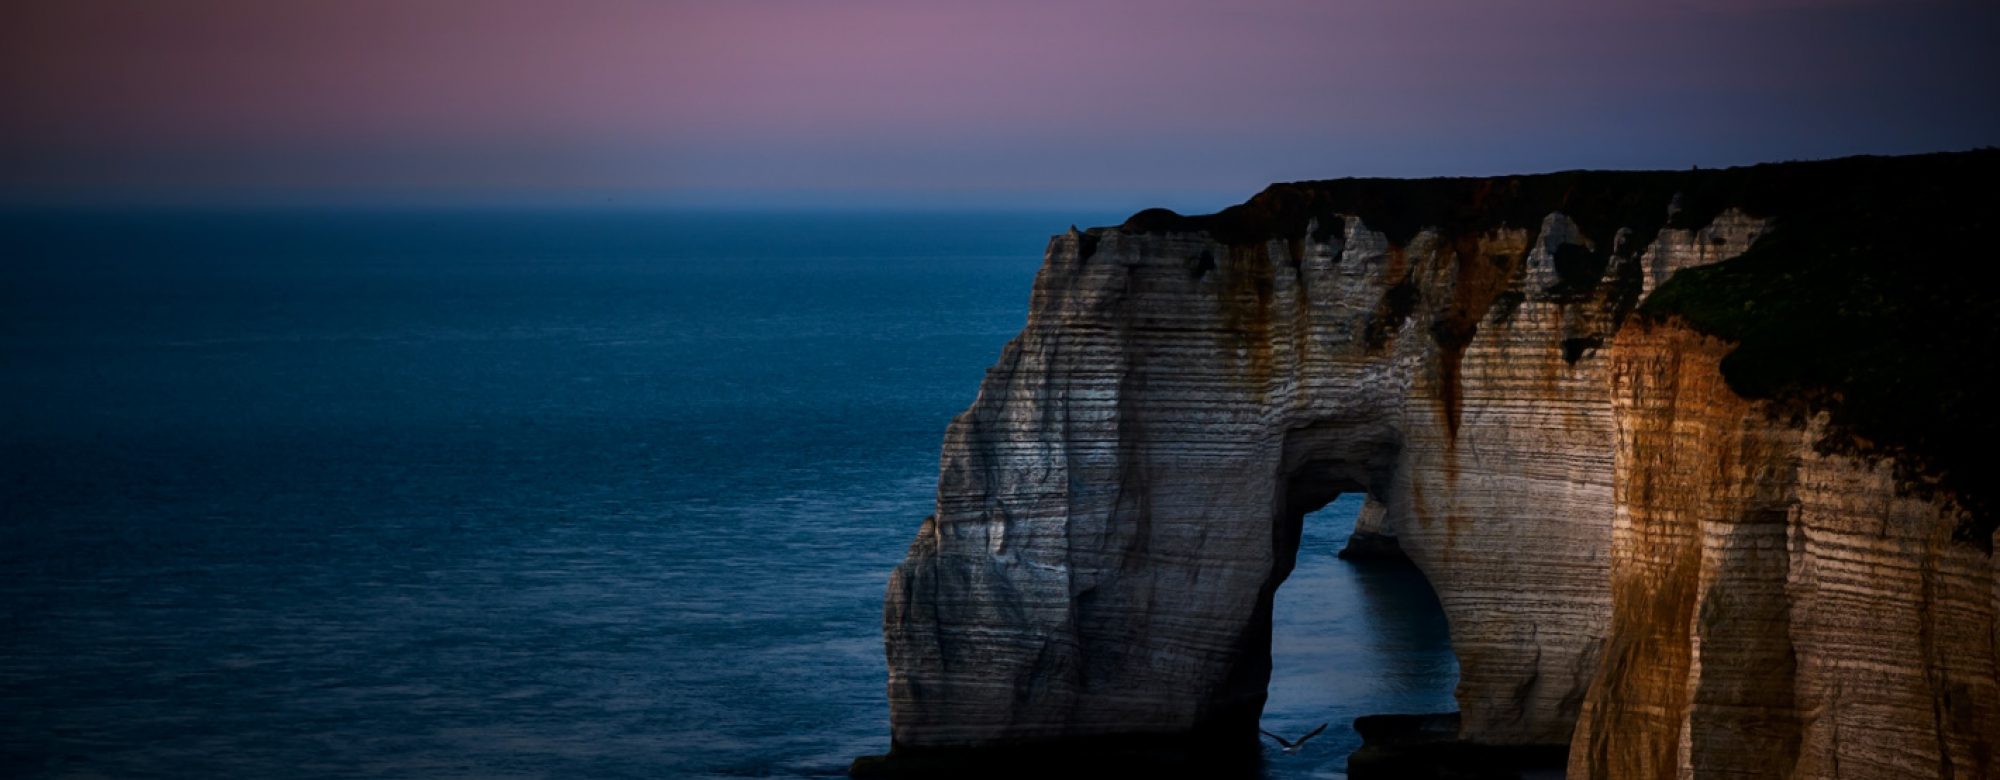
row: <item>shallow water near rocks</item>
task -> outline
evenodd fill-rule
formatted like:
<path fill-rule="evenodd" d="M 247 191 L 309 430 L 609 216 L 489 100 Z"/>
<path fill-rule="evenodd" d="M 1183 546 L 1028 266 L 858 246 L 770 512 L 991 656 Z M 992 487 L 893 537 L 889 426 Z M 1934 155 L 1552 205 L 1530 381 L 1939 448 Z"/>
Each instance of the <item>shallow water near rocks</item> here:
<path fill-rule="evenodd" d="M 794 214 L 583 212 L 271 212 L 22 212 L 0 216 L 0 631 L 0 775 L 15 777 L 617 777 L 840 776 L 851 758 L 888 747 L 880 619 L 882 588 L 933 500 L 940 435 L 1025 318 L 1029 286 L 1048 235 L 1075 223 L 1115 224 L 1124 214 Z M 1355 714 L 1448 710 L 1455 672 L 1429 592 L 1409 572 L 1337 561 L 1354 498 L 1309 519 L 1298 569 L 1278 595 L 1274 685 L 1265 723 L 1280 734 L 1335 723 L 1297 756 L 1271 755 L 1272 777 L 1330 777 L 1343 768 Z"/>

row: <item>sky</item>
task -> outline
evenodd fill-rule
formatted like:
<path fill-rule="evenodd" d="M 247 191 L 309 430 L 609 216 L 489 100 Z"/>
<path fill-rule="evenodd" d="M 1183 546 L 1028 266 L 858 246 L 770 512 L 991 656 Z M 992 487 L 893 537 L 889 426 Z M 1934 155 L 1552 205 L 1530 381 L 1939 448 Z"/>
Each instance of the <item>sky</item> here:
<path fill-rule="evenodd" d="M 1963 149 L 2000 144 L 2000 2 L 1938 0 L 1228 0 L 570 0 L 9 0 L 0 11 L 0 201 L 35 203 L 425 203 L 824 207 L 1170 207 L 1204 210 L 1240 200 L 1273 181 L 1360 176 L 1486 175 L 1580 168 L 1682 168 L 1822 157 Z"/>

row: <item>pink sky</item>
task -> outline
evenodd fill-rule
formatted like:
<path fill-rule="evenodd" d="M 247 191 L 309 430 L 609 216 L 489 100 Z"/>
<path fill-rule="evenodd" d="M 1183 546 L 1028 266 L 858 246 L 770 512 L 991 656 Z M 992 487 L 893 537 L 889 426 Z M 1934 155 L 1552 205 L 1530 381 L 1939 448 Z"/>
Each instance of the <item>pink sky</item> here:
<path fill-rule="evenodd" d="M 753 204 L 876 202 L 996 204 L 1233 202 L 1272 180 L 1358 175 L 1478 174 L 1574 167 L 1681 167 L 1868 152 L 1909 152 L 2000 144 L 1999 15 L 1988 3 L 1917 2 L 1333 1 L 1328 2 L 776 0 L 554 3 L 513 0 L 190 0 L 10 2 L 0 38 L 0 187 L 18 198 L 524 200 Z"/>

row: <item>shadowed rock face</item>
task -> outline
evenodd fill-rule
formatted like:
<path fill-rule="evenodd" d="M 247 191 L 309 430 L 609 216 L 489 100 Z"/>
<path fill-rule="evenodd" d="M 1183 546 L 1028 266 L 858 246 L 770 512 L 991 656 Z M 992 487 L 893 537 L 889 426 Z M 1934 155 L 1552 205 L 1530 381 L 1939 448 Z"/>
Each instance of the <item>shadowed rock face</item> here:
<path fill-rule="evenodd" d="M 1708 674 L 1690 655 L 1702 636 L 1816 625 L 1825 648 L 1858 629 L 1804 614 L 1764 551 L 1774 530 L 1718 536 L 1715 570 L 1638 563 L 1688 557 L 1682 546 L 1651 553 L 1634 529 L 1684 520 L 1669 510 L 1639 524 L 1633 489 L 1672 439 L 1631 434 L 1682 401 L 1614 398 L 1643 366 L 1621 343 L 1639 304 L 1676 271 L 1733 258 L 1783 221 L 1770 185 L 1821 163 L 1693 173 L 1577 173 L 1501 179 L 1355 180 L 1276 186 L 1245 205 L 1206 218 L 1145 211 L 1122 226 L 1056 236 L 1034 287 L 1029 320 L 945 436 L 937 509 L 890 580 L 885 616 L 893 738 L 897 752 L 1119 737 L 1254 754 L 1269 668 L 1271 596 L 1292 568 L 1303 516 L 1345 491 L 1368 494 L 1371 532 L 1392 536 L 1437 588 L 1460 660 L 1461 738 L 1499 745 L 1564 744 L 1587 709 L 1592 741 L 1578 741 L 1571 769 L 1639 777 L 1673 763 L 1660 746 L 1696 734 L 1721 747 L 1734 721 L 1703 721 L 1741 696 L 1795 719 L 1775 737 L 1738 740 L 1744 753 L 1809 743 L 1829 722 L 1804 725 L 1799 695 L 1763 689 L 1752 670 L 1788 657 L 1799 680 L 1839 667 L 1756 639 L 1731 648 L 1737 671 Z M 1912 642 L 1958 647 L 1919 679 L 1946 686 L 1977 727 L 1994 707 L 1991 557 L 1954 539 L 1948 495 L 1904 499 L 1887 476 L 1826 499 L 1822 514 L 1851 525 L 1886 501 L 1912 501 L 1910 533 L 1942 545 L 1883 553 L 1911 571 L 1936 571 L 1930 598 L 1907 609 L 1974 622 L 1969 630 L 1910 622 Z M 1774 420 L 1770 458 L 1803 458 L 1816 433 Z M 1933 709 L 1884 705 L 1883 715 L 1931 720 Z M 1680 726 L 1644 714 L 1682 705 Z M 1694 351 L 1714 369 L 1721 352 Z"/>

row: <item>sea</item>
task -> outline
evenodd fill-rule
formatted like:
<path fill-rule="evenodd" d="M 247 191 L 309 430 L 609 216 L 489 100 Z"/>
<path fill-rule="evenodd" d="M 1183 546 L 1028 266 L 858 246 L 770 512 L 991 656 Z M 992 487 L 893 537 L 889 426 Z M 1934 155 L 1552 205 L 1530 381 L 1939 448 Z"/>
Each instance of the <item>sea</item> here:
<path fill-rule="evenodd" d="M 0 214 L 0 776 L 16 778 L 546 778 L 841 777 L 850 759 L 889 747 L 880 607 L 885 583 L 934 501 L 940 437 L 1026 316 L 1030 285 L 1051 233 L 1124 219 L 1117 213 L 808 213 L 619 209 L 270 209 L 21 209 Z M 1414 571 L 1337 560 L 1359 498 L 1344 497 L 1309 520 L 1298 569 L 1279 592 L 1267 728 L 1291 737 L 1325 721 L 1333 725 L 1294 756 L 1270 752 L 1271 778 L 1341 777 L 1358 714 L 1450 711 L 1457 671 L 1434 596 Z"/>

